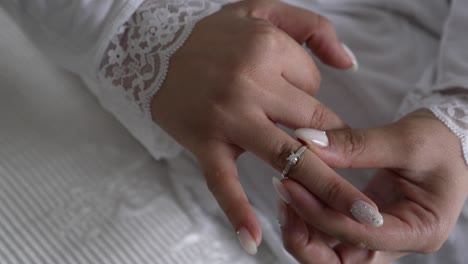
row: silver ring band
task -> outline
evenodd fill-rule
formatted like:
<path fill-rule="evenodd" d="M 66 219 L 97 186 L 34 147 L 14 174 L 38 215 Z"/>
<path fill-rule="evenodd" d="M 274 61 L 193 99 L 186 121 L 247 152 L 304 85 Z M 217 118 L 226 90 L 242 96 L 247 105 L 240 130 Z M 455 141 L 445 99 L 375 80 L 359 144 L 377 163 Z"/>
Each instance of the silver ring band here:
<path fill-rule="evenodd" d="M 307 148 L 308 147 L 304 145 L 298 149 L 295 153 L 293 152 L 291 152 L 291 153 L 287 159 L 288 163 L 284 169 L 282 173 L 282 176 L 285 177 L 287 177 L 286 176 L 294 165 L 296 165 L 298 161 Z"/>

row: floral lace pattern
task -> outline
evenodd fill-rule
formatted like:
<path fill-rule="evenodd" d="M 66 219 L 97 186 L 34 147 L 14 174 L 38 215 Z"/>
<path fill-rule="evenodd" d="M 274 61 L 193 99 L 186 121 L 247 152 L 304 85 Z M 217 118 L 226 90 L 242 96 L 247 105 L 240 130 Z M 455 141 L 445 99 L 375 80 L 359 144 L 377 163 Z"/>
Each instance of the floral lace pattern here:
<path fill-rule="evenodd" d="M 102 60 L 98 76 L 99 84 L 104 94 L 102 102 L 152 154 L 157 158 L 174 156 L 180 149 L 176 142 L 152 121 L 150 108 L 152 99 L 164 82 L 168 71 L 170 58 L 184 43 L 190 35 L 196 23 L 203 18 L 219 10 L 222 3 L 227 1 L 193 0 L 146 0 L 131 17 L 128 21 L 121 26 L 111 40 Z"/>
<path fill-rule="evenodd" d="M 440 93 L 425 93 L 419 90 L 411 93 L 405 98 L 399 113 L 404 114 L 413 111 L 419 108 L 427 108 L 449 128 L 461 141 L 465 162 L 468 164 L 468 94 L 464 93 L 461 94 L 447 95 Z"/>
<path fill-rule="evenodd" d="M 203 0 L 146 0 L 125 24 L 121 26 L 109 45 L 100 68 L 99 76 L 116 90 L 124 92 L 126 98 L 136 106 L 143 114 L 150 114 L 149 110 L 151 99 L 161 86 L 167 74 L 170 56 L 178 50 L 189 36 L 196 22 L 207 15 L 219 9 L 219 4 Z"/>

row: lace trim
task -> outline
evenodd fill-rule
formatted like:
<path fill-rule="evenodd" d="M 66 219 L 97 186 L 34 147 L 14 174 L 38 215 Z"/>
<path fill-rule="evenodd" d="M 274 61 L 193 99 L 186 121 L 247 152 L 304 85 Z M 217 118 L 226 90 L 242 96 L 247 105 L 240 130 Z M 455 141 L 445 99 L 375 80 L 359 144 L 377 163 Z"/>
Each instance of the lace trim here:
<path fill-rule="evenodd" d="M 155 156 L 167 156 L 166 152 L 175 153 L 174 148 L 179 148 L 175 142 L 158 127 L 152 120 L 150 107 L 153 96 L 157 93 L 167 76 L 170 58 L 185 42 L 189 37 L 196 23 L 203 18 L 219 10 L 221 6 L 220 1 L 198 0 L 146 0 L 131 17 L 128 21 L 121 26 L 111 40 L 102 60 L 98 74 L 98 78 L 103 94 L 103 101 L 109 102 L 109 107 L 117 117 L 149 150 Z M 162 146 L 166 146 L 166 150 L 156 151 Z M 138 118 L 142 120 L 128 120 Z M 116 104 L 126 104 L 120 106 Z"/>
<path fill-rule="evenodd" d="M 126 23 L 119 27 L 118 32 L 110 42 L 100 68 L 100 76 L 117 90 L 124 91 L 127 99 L 134 104 L 146 115 L 152 113 L 149 109 L 152 97 L 158 91 L 166 77 L 169 66 L 169 58 L 183 45 L 190 35 L 196 23 L 201 19 L 219 9 L 220 5 L 204 0 L 146 0 Z"/>
<path fill-rule="evenodd" d="M 468 94 L 448 95 L 444 95 L 439 93 L 427 94 L 417 90 L 406 97 L 400 109 L 400 116 L 420 108 L 427 108 L 439 119 L 459 138 L 462 145 L 463 155 L 466 164 L 468 164 Z"/>

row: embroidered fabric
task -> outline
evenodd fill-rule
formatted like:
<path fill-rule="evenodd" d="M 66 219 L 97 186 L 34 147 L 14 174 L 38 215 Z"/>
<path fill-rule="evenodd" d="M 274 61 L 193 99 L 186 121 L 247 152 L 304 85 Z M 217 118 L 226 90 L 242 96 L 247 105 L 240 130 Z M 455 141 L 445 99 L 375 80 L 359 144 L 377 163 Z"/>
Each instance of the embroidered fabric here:
<path fill-rule="evenodd" d="M 463 154 L 466 163 L 468 164 L 468 93 L 450 94 L 444 94 L 441 92 L 431 93 L 427 93 L 420 90 L 415 91 L 410 93 L 405 99 L 400 109 L 400 116 L 420 108 L 427 108 L 451 130 L 460 140 L 462 146 Z"/>
<path fill-rule="evenodd" d="M 196 23 L 203 18 L 217 11 L 225 1 L 195 0 L 146 0 L 131 17 L 128 21 L 121 26 L 111 40 L 102 60 L 98 76 L 99 84 L 104 91 L 106 95 L 100 98 L 103 102 L 144 146 L 157 158 L 170 157 L 178 153 L 180 149 L 177 143 L 152 121 L 150 106 L 153 97 L 161 87 L 167 75 L 170 57 L 183 45 L 190 35 Z"/>

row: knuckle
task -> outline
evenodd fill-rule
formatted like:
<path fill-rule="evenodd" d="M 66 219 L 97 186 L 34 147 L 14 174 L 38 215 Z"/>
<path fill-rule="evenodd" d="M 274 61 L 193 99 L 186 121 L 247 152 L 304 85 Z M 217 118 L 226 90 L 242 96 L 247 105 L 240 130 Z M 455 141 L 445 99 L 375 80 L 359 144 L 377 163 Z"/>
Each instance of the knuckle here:
<path fill-rule="evenodd" d="M 327 184 L 326 185 L 324 189 L 326 194 L 327 202 L 331 204 L 336 204 L 340 198 L 341 195 L 343 194 L 344 190 L 340 183 L 336 182 L 331 182 Z"/>
<path fill-rule="evenodd" d="M 315 48 L 316 52 L 321 52 L 326 51 L 327 47 L 327 45 L 325 42 L 321 42 L 320 39 L 325 35 L 333 35 L 336 33 L 332 24 L 328 19 L 323 16 L 319 15 L 315 15 L 314 18 L 315 18 L 313 22 L 312 22 L 317 31 L 316 33 L 311 35 L 310 40 L 311 41 L 317 44 Z"/>
<path fill-rule="evenodd" d="M 328 116 L 327 114 L 328 112 L 326 107 L 320 104 L 319 104 L 315 106 L 313 111 L 311 115 L 310 116 L 310 127 L 314 128 L 319 129 L 323 128 L 328 118 L 326 117 Z"/>
<path fill-rule="evenodd" d="M 359 247 L 360 249 L 362 245 L 364 245 L 359 238 L 355 237 L 352 235 L 348 233 L 339 233 L 337 234 L 336 235 L 336 239 L 341 242 L 354 247 Z"/>
<path fill-rule="evenodd" d="M 292 235 L 286 235 L 283 240 L 284 248 L 292 255 L 297 256 L 295 255 L 300 255 L 304 248 L 305 248 L 305 244 L 308 239 L 307 235 L 305 234 L 295 233 Z"/>
<path fill-rule="evenodd" d="M 219 185 L 217 181 L 209 179 L 206 180 L 206 185 L 209 191 L 216 197 L 218 192 L 219 192 Z M 214 173 L 212 177 L 220 177 L 220 175 L 216 175 Z"/>
<path fill-rule="evenodd" d="M 282 53 L 283 48 L 285 45 L 285 36 L 277 28 L 265 21 L 258 19 L 254 19 L 250 27 L 243 33 L 242 40 L 239 44 L 239 48 L 243 52 L 234 57 L 230 63 L 228 60 L 225 66 L 232 74 L 231 78 L 242 76 L 244 78 L 250 78 L 266 69 L 271 70 L 276 67 L 272 62 L 272 58 L 277 56 Z"/>
<path fill-rule="evenodd" d="M 333 30 L 333 26 L 329 19 L 321 15 L 316 15 L 316 23 L 319 27 L 320 28 L 328 31 L 329 30 Z"/>
<path fill-rule="evenodd" d="M 250 36 L 248 44 L 252 47 L 254 47 L 254 51 L 258 51 L 269 52 L 278 51 L 282 47 L 283 41 L 283 34 L 275 27 L 266 21 L 256 19 L 254 24 L 250 31 Z"/>
<path fill-rule="evenodd" d="M 350 245 L 357 248 L 371 250 L 378 250 L 382 248 L 381 246 L 380 246 L 370 238 L 364 235 L 360 235 L 356 236 L 355 234 L 341 234 L 338 239 L 340 241 Z"/>
<path fill-rule="evenodd" d="M 208 168 L 210 169 L 206 169 L 204 174 L 206 175 L 206 185 L 209 191 L 216 197 L 218 197 L 218 195 L 222 193 L 223 184 L 223 180 L 228 173 L 225 169 L 221 168 Z"/>
<path fill-rule="evenodd" d="M 366 141 L 367 143 L 366 137 L 364 131 L 358 130 L 346 129 L 344 130 L 343 131 L 343 151 L 346 158 L 347 156 L 348 164 L 350 164 L 346 167 L 349 167 L 353 160 L 364 152 L 366 148 Z"/>
<path fill-rule="evenodd" d="M 255 71 L 253 70 L 255 67 L 252 62 L 247 61 L 249 60 L 244 60 L 228 66 L 225 80 L 223 82 L 223 88 L 219 88 L 220 92 L 226 93 L 227 96 L 231 96 L 233 92 L 234 93 L 242 92 L 248 89 L 253 87 L 249 82 L 253 75 L 255 75 Z M 243 89 L 238 89 L 241 87 Z"/>
<path fill-rule="evenodd" d="M 331 24 L 330 20 L 323 16 L 318 14 L 317 13 L 314 17 L 314 21 L 312 21 L 313 25 L 322 32 L 328 33 L 332 33 L 334 32 L 334 28 L 332 22 Z M 314 37 L 313 35 L 312 37 Z"/>
<path fill-rule="evenodd" d="M 350 240 L 348 240 L 348 242 L 351 246 L 362 249 L 367 249 L 368 247 L 365 243 L 360 240 L 353 238 Z"/>
<path fill-rule="evenodd" d="M 246 4 L 247 12 L 247 16 L 250 17 L 262 18 L 266 16 L 268 14 L 269 8 L 279 3 L 281 1 L 277 0 L 251 0 L 242 2 Z"/>
<path fill-rule="evenodd" d="M 311 75 L 312 77 L 313 75 L 313 81 L 311 87 L 311 92 L 315 95 L 319 90 L 322 82 L 322 78 L 320 72 L 314 70 Z"/>

